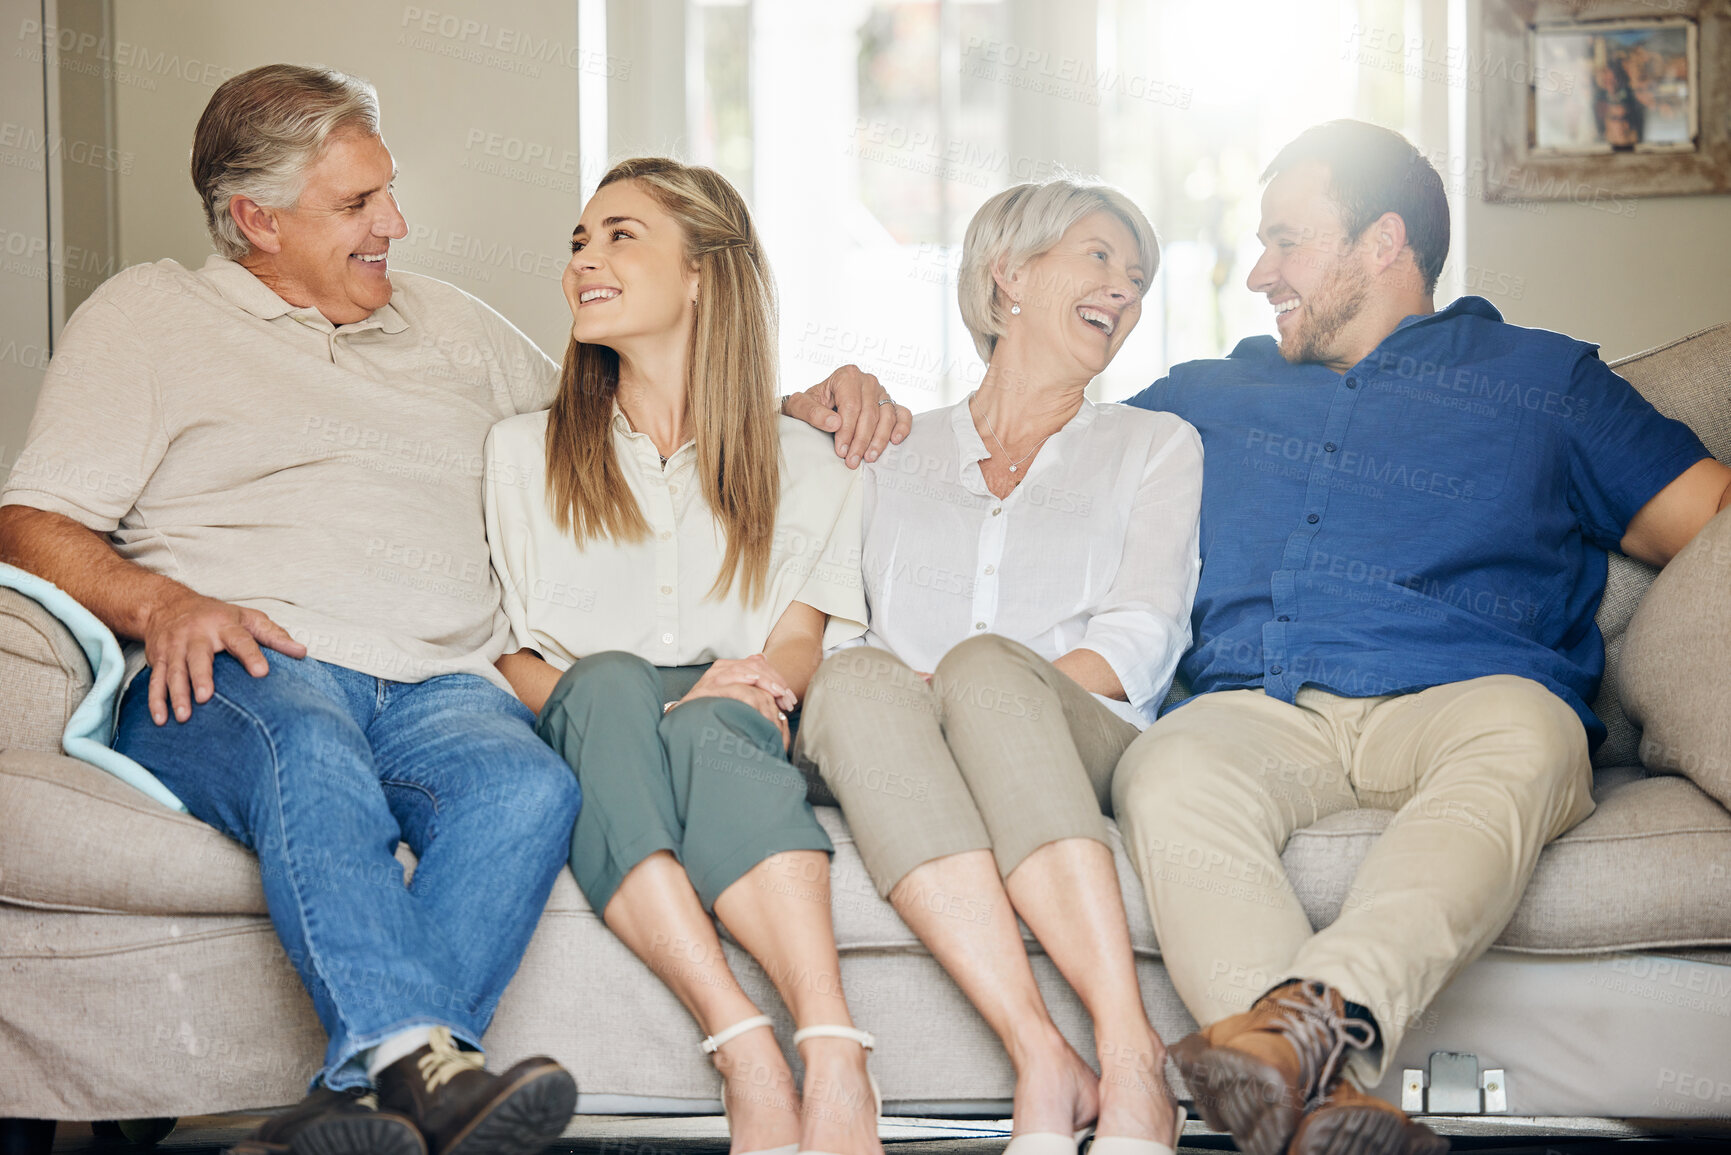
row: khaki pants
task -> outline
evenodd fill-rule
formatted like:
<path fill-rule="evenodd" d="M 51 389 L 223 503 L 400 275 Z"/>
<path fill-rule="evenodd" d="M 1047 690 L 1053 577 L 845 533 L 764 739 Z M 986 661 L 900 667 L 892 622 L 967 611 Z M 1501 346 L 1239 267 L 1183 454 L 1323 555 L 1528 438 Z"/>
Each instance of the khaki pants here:
<path fill-rule="evenodd" d="M 1373 1013 L 1381 1030 L 1381 1047 L 1353 1058 L 1353 1072 L 1368 1086 L 1378 1081 L 1405 1033 L 1450 979 L 1489 946 L 1513 914 L 1543 846 L 1592 813 L 1591 772 L 1584 729 L 1571 708 L 1536 682 L 1515 676 L 1492 676 L 1397 696 L 1349 698 L 1303 689 L 1292 706 L 1253 690 L 1213 693 L 1185 704 L 1144 732 L 1123 756 L 1113 786 L 1116 815 L 1145 890 L 1168 974 L 1191 1012 L 1204 1025 L 1244 1010 L 1266 990 L 1288 978 L 1322 979 Z M 1281 865 L 1280 854 L 1292 832 L 1354 806 L 1394 810 L 1395 816 L 1363 862 L 1336 922 L 1314 933 Z"/>
<path fill-rule="evenodd" d="M 866 646 L 846 649 L 826 660 L 808 687 L 794 759 L 815 767 L 844 812 L 862 857 L 880 894 L 886 896 L 909 871 L 940 856 L 991 848 L 1001 875 L 1007 876 L 1029 853 L 1048 842 L 1075 837 L 1108 840 L 1102 809 L 1108 803 L 1113 769 L 1139 731 L 1026 646 L 993 634 L 959 642 L 938 664 L 930 686 L 893 654 Z"/>

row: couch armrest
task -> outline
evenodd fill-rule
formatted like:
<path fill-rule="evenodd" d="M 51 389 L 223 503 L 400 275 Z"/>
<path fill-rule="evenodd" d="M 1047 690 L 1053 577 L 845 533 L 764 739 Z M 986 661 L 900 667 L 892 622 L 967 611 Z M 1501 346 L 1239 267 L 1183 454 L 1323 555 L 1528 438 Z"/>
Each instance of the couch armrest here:
<path fill-rule="evenodd" d="M 92 687 L 92 673 L 79 645 L 63 624 L 39 604 L 15 590 L 0 587 L 0 749 L 27 749 L 59 754 L 61 735 L 70 716 Z"/>
<path fill-rule="evenodd" d="M 1660 572 L 1634 616 L 1625 637 L 1622 661 L 1622 699 L 1628 716 L 1644 729 L 1640 752 L 1642 760 L 1653 771 L 1684 775 L 1721 803 L 1731 808 L 1731 615 L 1731 509 L 1717 514 L 1683 550 Z"/>

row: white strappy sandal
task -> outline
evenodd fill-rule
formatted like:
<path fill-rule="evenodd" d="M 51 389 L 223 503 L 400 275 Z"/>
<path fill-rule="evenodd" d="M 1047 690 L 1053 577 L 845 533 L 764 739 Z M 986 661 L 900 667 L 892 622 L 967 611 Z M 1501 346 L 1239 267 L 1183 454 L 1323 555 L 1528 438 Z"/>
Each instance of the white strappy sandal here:
<path fill-rule="evenodd" d="M 758 1015 L 738 1022 L 704 1039 L 701 1044 L 702 1052 L 712 1055 L 728 1042 L 749 1031 L 765 1027 L 773 1029 L 773 1021 L 768 1015 Z M 797 1155 L 800 1146 L 796 1142 L 776 1147 L 747 1152 L 741 1155 Z M 727 1117 L 726 1092 L 725 1085 L 722 1093 L 723 1117 Z M 731 1122 L 729 1118 L 729 1128 L 731 1133 Z"/>
<path fill-rule="evenodd" d="M 875 1048 L 875 1037 L 868 1032 L 854 1028 L 836 1025 L 815 1025 L 795 1031 L 793 1041 L 796 1047 L 810 1038 L 831 1037 L 854 1041 L 869 1053 Z M 872 1093 L 875 1117 L 874 1132 L 881 1129 L 882 1098 L 880 1089 L 874 1075 L 868 1070 L 868 1078 Z M 832 1155 L 832 1153 L 803 1148 L 798 1151 L 798 1155 Z"/>

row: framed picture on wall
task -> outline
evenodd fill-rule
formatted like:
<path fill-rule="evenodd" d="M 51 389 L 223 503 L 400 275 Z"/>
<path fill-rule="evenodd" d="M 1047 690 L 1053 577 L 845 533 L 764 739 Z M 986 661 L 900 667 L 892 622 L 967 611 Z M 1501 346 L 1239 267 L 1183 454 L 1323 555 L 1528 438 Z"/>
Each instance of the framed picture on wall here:
<path fill-rule="evenodd" d="M 1678 18 L 1640 21 L 1601 21 L 1538 25 L 1528 34 L 1536 74 L 1570 77 L 1572 85 L 1534 85 L 1528 145 L 1534 155 L 1599 154 L 1620 151 L 1695 151 L 1699 117 L 1698 23 Z"/>
<path fill-rule="evenodd" d="M 1600 3 L 1595 0 L 1486 0 L 1481 57 L 1468 60 L 1467 80 L 1480 90 L 1488 201 L 1568 200 L 1599 205 L 1635 197 L 1731 192 L 1731 7 L 1719 0 L 1642 0 Z"/>

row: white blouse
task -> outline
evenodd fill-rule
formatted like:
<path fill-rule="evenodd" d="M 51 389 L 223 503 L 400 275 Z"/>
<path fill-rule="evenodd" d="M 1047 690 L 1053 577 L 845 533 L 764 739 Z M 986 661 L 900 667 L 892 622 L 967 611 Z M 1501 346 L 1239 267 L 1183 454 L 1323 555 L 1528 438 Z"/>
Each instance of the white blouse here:
<path fill-rule="evenodd" d="M 696 446 L 690 441 L 661 465 L 654 443 L 614 408 L 612 445 L 651 533 L 636 543 L 593 539 L 582 545 L 555 523 L 547 498 L 545 448 L 547 411 L 510 417 L 491 428 L 486 445 L 485 518 L 492 563 L 503 588 L 503 607 L 514 634 L 504 652 L 530 647 L 561 671 L 585 655 L 614 650 L 629 651 L 661 667 L 691 665 L 758 653 L 789 603 L 798 600 L 828 615 L 823 644 L 830 647 L 864 633 L 865 608 L 858 563 L 860 480 L 833 451 L 833 438 L 791 418 L 778 418 L 782 455 L 781 484 L 765 600 L 753 607 L 742 602 L 737 581 L 723 597 L 709 596 L 725 551 L 725 534 L 704 501 L 696 474 Z"/>
<path fill-rule="evenodd" d="M 908 438 L 865 468 L 863 562 L 870 626 L 864 642 L 890 650 L 916 670 L 930 672 L 949 649 L 971 635 L 995 633 L 1025 644 L 1050 661 L 1080 647 L 1098 652 L 1119 677 L 1129 704 L 1100 699 L 1138 727 L 1153 721 L 1191 636 L 1189 617 L 1200 568 L 1198 531 L 1202 468 L 1202 446 L 1195 428 L 1173 414 L 1084 401 L 1079 412 L 1044 444 L 1017 488 L 1000 500 L 986 489 L 979 463 L 989 456 L 965 402 L 917 415 Z"/>

